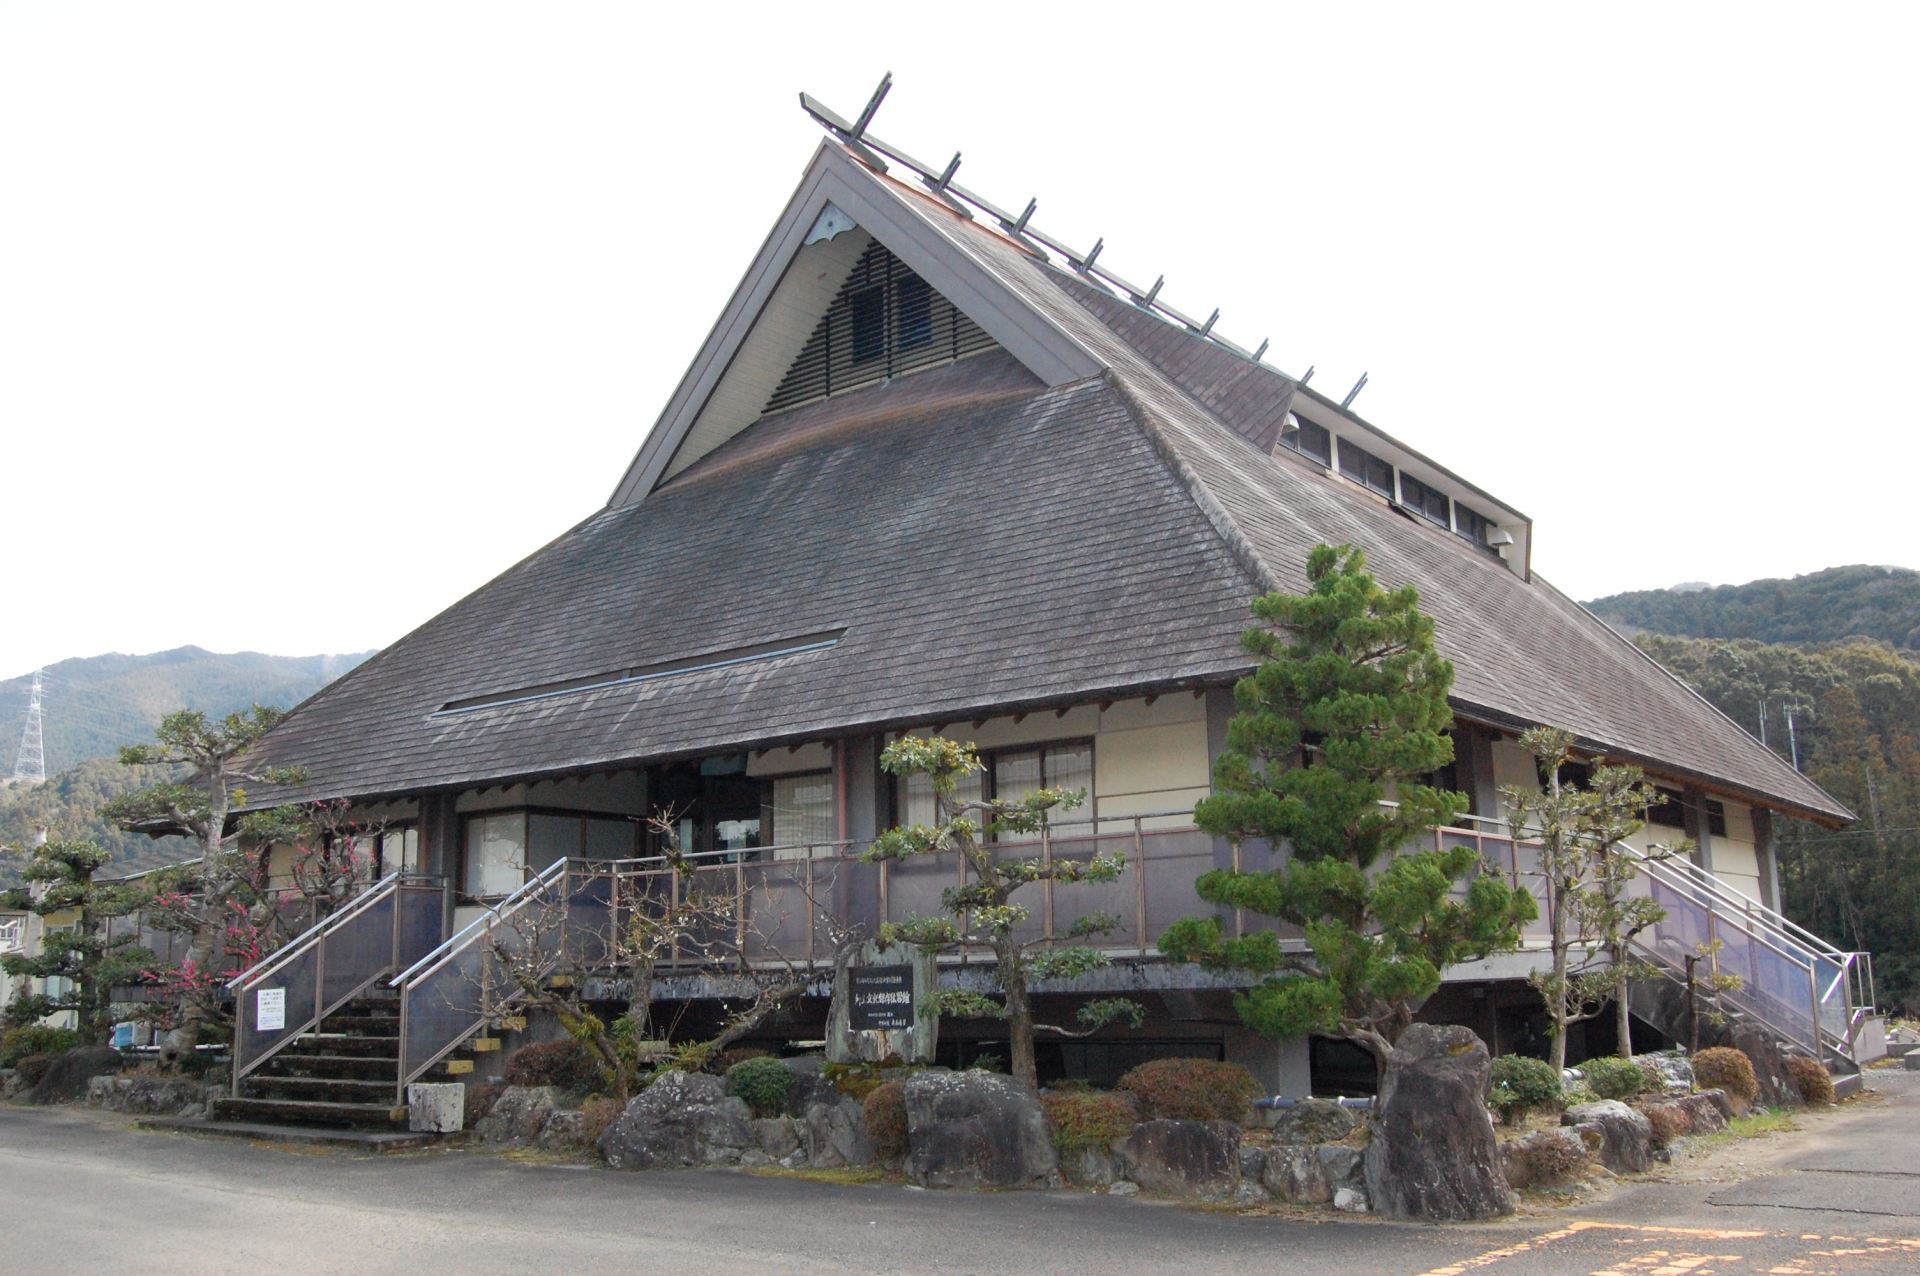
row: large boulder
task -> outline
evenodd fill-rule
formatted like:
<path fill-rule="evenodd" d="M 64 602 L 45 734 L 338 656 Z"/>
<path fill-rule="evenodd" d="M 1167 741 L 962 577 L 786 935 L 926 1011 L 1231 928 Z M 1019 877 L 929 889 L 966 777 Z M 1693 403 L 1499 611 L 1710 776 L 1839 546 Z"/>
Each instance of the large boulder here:
<path fill-rule="evenodd" d="M 1061 1153 L 1061 1170 L 1067 1182 L 1077 1187 L 1109 1187 L 1120 1180 L 1122 1171 L 1117 1158 L 1109 1146 L 1095 1143 L 1075 1146 Z"/>
<path fill-rule="evenodd" d="M 473 1126 L 473 1136 L 477 1141 L 491 1143 L 532 1144 L 536 1142 L 560 1102 L 560 1092 L 554 1086 L 508 1086 L 503 1089 L 489 1112 Z"/>
<path fill-rule="evenodd" d="M 1171 1120 L 1161 1119 L 1137 1124 L 1129 1136 L 1115 1147 L 1126 1176 L 1146 1191 L 1169 1196 L 1207 1200 L 1233 1199 L 1241 1183 L 1241 1128 L 1232 1122 Z"/>
<path fill-rule="evenodd" d="M 1801 1106 L 1805 1102 L 1787 1067 L 1787 1053 L 1776 1038 L 1764 1028 L 1751 1022 L 1737 1022 L 1728 1033 L 1730 1044 L 1745 1053 L 1752 1063 L 1759 1090 L 1759 1102 L 1768 1106 Z"/>
<path fill-rule="evenodd" d="M 597 1147 L 610 1166 L 619 1169 L 685 1168 L 709 1165 L 738 1164 L 747 1150 L 759 1151 L 750 1110 L 744 1100 L 726 1095 L 722 1078 L 703 1074 L 690 1074 L 675 1070 L 665 1074 L 634 1099 L 600 1137 Z"/>
<path fill-rule="evenodd" d="M 1513 1197 L 1503 1171 L 1493 1123 L 1485 1102 L 1490 1084 L 1491 1061 L 1485 1045 L 1470 1029 L 1451 1025 L 1416 1024 L 1405 1031 L 1391 1053 L 1375 1109 L 1372 1137 L 1364 1156 L 1365 1184 L 1373 1209 L 1385 1217 L 1449 1220 L 1482 1219 L 1512 1213 Z"/>
<path fill-rule="evenodd" d="M 786 1117 L 757 1118 L 751 1123 L 756 1142 L 761 1151 L 775 1161 L 781 1161 L 797 1152 L 803 1145 L 807 1128 L 795 1119 Z"/>
<path fill-rule="evenodd" d="M 82 1046 L 68 1051 L 55 1058 L 37 1083 L 25 1093 L 25 1101 L 30 1104 L 42 1105 L 75 1102 L 86 1097 L 94 1077 L 119 1073 L 125 1065 L 125 1057 L 110 1046 Z"/>
<path fill-rule="evenodd" d="M 1318 1098 L 1305 1098 L 1286 1108 L 1278 1110 L 1272 1121 L 1274 1143 L 1318 1144 L 1339 1142 L 1352 1134 L 1359 1124 L 1360 1118 L 1333 1100 Z"/>
<path fill-rule="evenodd" d="M 1562 1115 L 1562 1126 L 1573 1128 L 1587 1144 L 1601 1164 L 1618 1173 L 1638 1173 L 1649 1169 L 1653 1158 L 1652 1126 L 1645 1116 L 1618 1100 L 1603 1100 L 1569 1107 Z"/>
<path fill-rule="evenodd" d="M 1574 1129 L 1557 1128 L 1537 1131 L 1501 1145 L 1503 1167 L 1509 1184 L 1514 1188 L 1566 1186 L 1582 1177 L 1590 1163 L 1590 1156 L 1584 1141 Z"/>
<path fill-rule="evenodd" d="M 809 1164 L 814 1168 L 832 1168 L 869 1165 L 875 1160 L 875 1152 L 867 1131 L 862 1104 L 849 1097 L 841 1096 L 833 1103 L 814 1103 L 806 1109 L 803 1120 Z"/>
<path fill-rule="evenodd" d="M 1692 1091 L 1694 1084 L 1694 1076 L 1691 1063 L 1687 1056 L 1677 1050 L 1635 1055 L 1634 1062 L 1650 1068 L 1660 1076 L 1663 1090 L 1670 1094 L 1686 1094 Z"/>
<path fill-rule="evenodd" d="M 1053 1184 L 1058 1178 L 1058 1157 L 1037 1099 L 1004 1075 L 977 1071 L 955 1073 L 917 1072 L 904 1083 L 909 1145 L 906 1170 L 913 1181 L 923 1187 L 1021 1187 Z"/>
<path fill-rule="evenodd" d="M 1735 1115 L 1732 1099 L 1725 1090 L 1716 1088 L 1698 1092 L 1679 1101 L 1693 1119 L 1695 1132 L 1712 1132 L 1725 1129 Z"/>

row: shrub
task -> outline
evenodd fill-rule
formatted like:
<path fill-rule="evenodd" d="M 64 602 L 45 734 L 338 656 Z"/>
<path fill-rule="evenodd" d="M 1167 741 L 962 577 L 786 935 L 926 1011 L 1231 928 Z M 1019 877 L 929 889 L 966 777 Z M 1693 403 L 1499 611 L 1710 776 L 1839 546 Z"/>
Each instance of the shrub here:
<path fill-rule="evenodd" d="M 20 1058 L 15 1065 L 15 1070 L 23 1082 L 29 1087 L 37 1085 L 49 1069 L 57 1056 L 43 1053 L 35 1053 Z"/>
<path fill-rule="evenodd" d="M 496 1082 L 467 1083 L 464 1096 L 463 1128 L 470 1129 L 491 1112 L 504 1087 Z"/>
<path fill-rule="evenodd" d="M 1115 1089 L 1137 1099 L 1145 1119 L 1213 1120 L 1242 1121 L 1252 1100 L 1261 1090 L 1258 1081 L 1244 1068 L 1236 1064 L 1193 1058 L 1166 1058 L 1143 1063 L 1121 1077 Z"/>
<path fill-rule="evenodd" d="M 1134 1101 L 1126 1094 L 1086 1090 L 1053 1091 L 1041 1095 L 1041 1104 L 1051 1130 L 1053 1142 L 1062 1152 L 1088 1146 L 1106 1146 L 1113 1139 L 1126 1136 L 1139 1120 L 1139 1113 Z"/>
<path fill-rule="evenodd" d="M 504 1075 L 508 1086 L 553 1086 L 575 1093 L 587 1093 L 599 1086 L 601 1075 L 592 1055 L 583 1044 L 570 1037 L 521 1047 L 508 1060 Z"/>
<path fill-rule="evenodd" d="M 1743 1104 L 1751 1104 L 1758 1096 L 1759 1090 L 1757 1078 L 1750 1059 L 1742 1050 L 1730 1047 L 1715 1047 L 1699 1051 L 1692 1060 L 1696 1086 L 1700 1089 L 1722 1089 Z"/>
<path fill-rule="evenodd" d="M 903 1157 L 908 1149 L 908 1121 L 904 1095 L 904 1081 L 894 1080 L 877 1083 L 867 1094 L 862 1105 L 866 1129 L 877 1156 L 885 1161 Z"/>
<path fill-rule="evenodd" d="M 624 1111 L 624 1107 L 618 1099 L 607 1096 L 596 1096 L 585 1101 L 582 1106 L 583 1124 L 581 1139 L 585 1147 L 594 1147 L 606 1130 Z"/>
<path fill-rule="evenodd" d="M 1646 1085 L 1646 1076 L 1639 1064 L 1632 1060 L 1609 1056 L 1592 1059 L 1582 1065 L 1589 1088 L 1602 1099 L 1625 1100 L 1642 1092 Z"/>
<path fill-rule="evenodd" d="M 1493 1060 L 1490 1104 L 1508 1122 L 1517 1121 L 1532 1111 L 1549 1107 L 1559 1102 L 1562 1096 L 1562 1081 L 1558 1072 L 1546 1061 L 1521 1055 L 1503 1055 Z"/>
<path fill-rule="evenodd" d="M 715 1058 L 711 1066 L 713 1070 L 722 1076 L 727 1075 L 737 1065 L 751 1059 L 767 1057 L 772 1053 L 759 1047 L 734 1047 L 720 1052 Z"/>
<path fill-rule="evenodd" d="M 1579 1176 L 1591 1159 L 1583 1146 L 1576 1146 L 1574 1142 L 1560 1139 L 1535 1139 L 1520 1145 L 1525 1148 L 1524 1157 L 1532 1181 L 1542 1185 L 1552 1185 L 1565 1183 Z"/>
<path fill-rule="evenodd" d="M 1805 1103 L 1816 1105 L 1827 1105 L 1835 1102 L 1835 1091 L 1832 1078 L 1826 1069 L 1816 1061 L 1805 1056 L 1795 1055 L 1787 1057 L 1786 1065 L 1789 1075 Z"/>
<path fill-rule="evenodd" d="M 1678 1138 L 1691 1132 L 1691 1122 L 1684 1110 L 1674 1104 L 1655 1104 L 1645 1109 L 1644 1114 L 1652 1127 L 1652 1139 L 1655 1146 L 1666 1147 Z"/>
<path fill-rule="evenodd" d="M 0 1035 L 0 1068 L 15 1068 L 28 1055 L 58 1055 L 87 1043 L 85 1039 L 77 1030 L 30 1023 L 13 1028 Z"/>
<path fill-rule="evenodd" d="M 778 1059 L 762 1056 L 746 1059 L 732 1067 L 726 1075 L 726 1090 L 728 1094 L 743 1099 L 758 1117 L 774 1116 L 785 1110 L 793 1087 L 794 1077 L 790 1069 Z"/>
<path fill-rule="evenodd" d="M 1654 1063 L 1645 1059 L 1635 1059 L 1637 1066 L 1641 1069 L 1643 1077 L 1642 1094 L 1660 1094 L 1665 1092 L 1667 1083 L 1665 1077 Z"/>

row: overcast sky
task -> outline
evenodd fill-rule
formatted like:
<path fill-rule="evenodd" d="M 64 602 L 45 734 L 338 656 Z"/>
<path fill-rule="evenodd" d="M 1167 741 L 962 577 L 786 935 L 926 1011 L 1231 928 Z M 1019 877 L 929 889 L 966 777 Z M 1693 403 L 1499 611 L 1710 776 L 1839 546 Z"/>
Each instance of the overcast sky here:
<path fill-rule="evenodd" d="M 1039 197 L 1037 224 L 1141 282 L 1166 274 L 1165 298 L 1248 346 L 1272 338 L 1269 360 L 1336 396 L 1369 371 L 1355 410 L 1536 519 L 1535 567 L 1577 598 L 1689 580 L 1736 582 L 1862 561 L 1920 566 L 1915 398 L 1920 5 L 1259 5 L 1029 7 L 713 5 L 684 18 L 641 5 L 0 3 L 0 464 L 6 528 L 0 678 L 69 656 L 197 645 L 303 655 L 385 645 L 602 505 L 778 213 L 821 134 L 795 103 L 803 88 L 852 116 L 886 69 L 896 80 L 875 131 L 928 161 L 962 150 L 967 184 L 1008 206 Z"/>

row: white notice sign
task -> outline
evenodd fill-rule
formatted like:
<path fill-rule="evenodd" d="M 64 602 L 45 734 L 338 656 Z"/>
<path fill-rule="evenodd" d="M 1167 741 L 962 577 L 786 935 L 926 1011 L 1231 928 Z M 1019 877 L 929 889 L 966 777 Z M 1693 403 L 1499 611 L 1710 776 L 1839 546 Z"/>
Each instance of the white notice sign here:
<path fill-rule="evenodd" d="M 262 988 L 257 991 L 256 1014 L 256 1027 L 258 1031 L 264 1032 L 285 1030 L 286 992 L 284 988 Z"/>

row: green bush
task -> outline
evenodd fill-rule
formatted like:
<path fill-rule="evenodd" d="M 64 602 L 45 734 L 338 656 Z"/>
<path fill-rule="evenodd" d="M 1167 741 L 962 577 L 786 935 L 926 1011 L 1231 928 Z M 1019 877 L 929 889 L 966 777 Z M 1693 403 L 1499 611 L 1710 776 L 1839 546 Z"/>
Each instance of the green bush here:
<path fill-rule="evenodd" d="M 1795 1054 L 1786 1059 L 1787 1070 L 1804 1102 L 1813 1105 L 1828 1105 L 1835 1102 L 1835 1091 L 1832 1078 L 1826 1068 L 1811 1058 Z"/>
<path fill-rule="evenodd" d="M 794 1076 L 790 1069 L 779 1059 L 763 1056 L 747 1058 L 733 1066 L 726 1075 L 726 1090 L 728 1094 L 743 1099 L 757 1116 L 765 1117 L 779 1114 L 785 1110 L 793 1088 Z"/>
<path fill-rule="evenodd" d="M 1134 1101 L 1126 1094 L 1085 1090 L 1053 1091 L 1042 1094 L 1041 1103 L 1055 1144 L 1063 1153 L 1087 1146 L 1106 1146 L 1112 1139 L 1126 1136 L 1139 1121 L 1139 1112 Z"/>
<path fill-rule="evenodd" d="M 1548 1062 L 1523 1055 L 1504 1055 L 1493 1060 L 1490 1105 L 1508 1122 L 1518 1121 L 1532 1111 L 1550 1107 L 1560 1102 L 1563 1090 L 1561 1076 Z"/>
<path fill-rule="evenodd" d="M 1115 1089 L 1138 1100 L 1144 1119 L 1209 1120 L 1243 1121 L 1252 1099 L 1260 1093 L 1259 1082 L 1244 1068 L 1236 1064 L 1193 1058 L 1166 1058 L 1143 1063 L 1121 1077 Z"/>
<path fill-rule="evenodd" d="M 516 1086 L 552 1086 L 578 1094 L 590 1093 L 600 1085 L 601 1075 L 592 1055 L 582 1043 L 571 1038 L 562 1039 L 520 1047 L 508 1060 L 504 1074 L 507 1085 Z"/>
<path fill-rule="evenodd" d="M 1589 1060 L 1582 1065 L 1588 1087 L 1602 1099 L 1625 1100 L 1642 1092 L 1646 1086 L 1646 1075 L 1639 1064 L 1632 1060 L 1611 1056 L 1604 1056 Z"/>
<path fill-rule="evenodd" d="M 36 1024 L 13 1027 L 0 1036 L 0 1068 L 16 1068 L 21 1060 L 30 1055 L 58 1055 L 87 1043 L 85 1038 L 77 1030 Z"/>
<path fill-rule="evenodd" d="M 1743 1104 L 1751 1104 L 1758 1097 L 1759 1086 L 1750 1058 L 1740 1049 L 1729 1047 L 1715 1047 L 1699 1051 L 1692 1059 L 1696 1089 L 1721 1089 Z"/>
<path fill-rule="evenodd" d="M 908 1150 L 908 1122 L 903 1081 L 892 1080 L 879 1083 L 865 1097 L 862 1107 L 868 1135 L 877 1156 L 884 1160 L 891 1160 L 904 1156 Z"/>
<path fill-rule="evenodd" d="M 35 1053 L 23 1057 L 16 1062 L 15 1069 L 22 1080 L 29 1087 L 37 1085 L 49 1069 L 56 1056 L 51 1054 Z"/>

